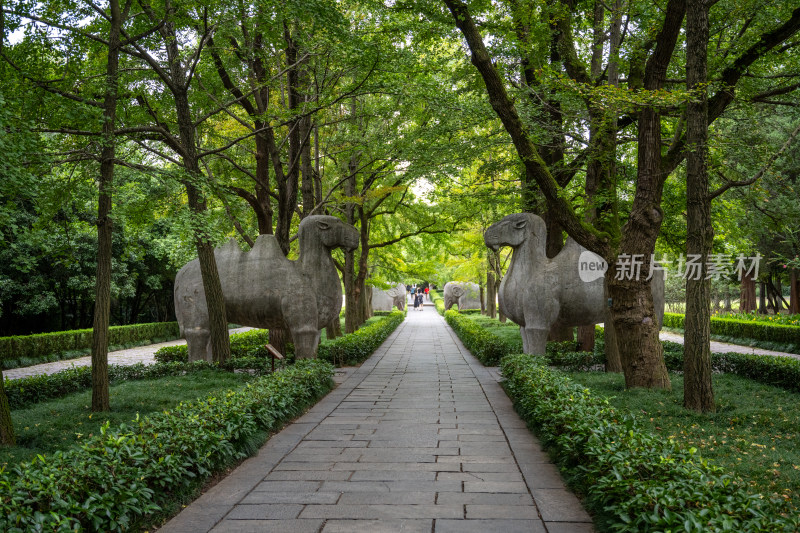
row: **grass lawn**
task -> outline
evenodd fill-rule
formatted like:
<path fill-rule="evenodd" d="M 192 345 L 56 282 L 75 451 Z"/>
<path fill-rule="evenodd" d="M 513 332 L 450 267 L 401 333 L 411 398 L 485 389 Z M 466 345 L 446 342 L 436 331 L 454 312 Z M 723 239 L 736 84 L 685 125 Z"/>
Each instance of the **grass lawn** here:
<path fill-rule="evenodd" d="M 110 421 L 112 427 L 135 420 L 137 413 L 141 418 L 150 413 L 167 410 L 183 401 L 190 401 L 222 391 L 242 387 L 252 377 L 247 374 L 207 370 L 182 376 L 173 376 L 147 381 L 131 381 L 112 386 L 110 390 L 111 411 L 106 413 L 90 413 L 91 390 L 73 394 L 66 397 L 36 404 L 28 408 L 11 411 L 18 446 L 0 448 L 0 467 L 6 466 L 29 460 L 39 454 L 50 454 L 58 450 L 65 449 L 96 433 L 106 420 Z"/>
<path fill-rule="evenodd" d="M 671 375 L 673 391 L 625 390 L 623 375 L 598 372 L 577 372 L 569 374 L 575 381 L 589 388 L 598 395 L 609 397 L 612 406 L 633 413 L 656 433 L 666 439 L 672 438 L 698 449 L 703 457 L 749 485 L 749 491 L 772 497 L 784 498 L 796 511 L 800 511 L 800 395 L 729 374 L 714 376 L 714 386 L 717 414 L 701 415 L 682 408 L 683 376 Z"/>

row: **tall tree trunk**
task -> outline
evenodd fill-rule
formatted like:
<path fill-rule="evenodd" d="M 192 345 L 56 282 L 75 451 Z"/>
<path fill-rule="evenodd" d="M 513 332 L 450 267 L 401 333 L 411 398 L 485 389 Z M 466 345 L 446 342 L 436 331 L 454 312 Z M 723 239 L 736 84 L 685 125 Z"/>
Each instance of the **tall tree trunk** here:
<path fill-rule="evenodd" d="M 4 379 L 2 369 L 0 369 L 0 445 L 16 445 L 15 433 L 11 416 L 9 402 L 4 387 Z"/>
<path fill-rule="evenodd" d="M 604 347 L 606 359 L 605 368 L 606 372 L 622 373 L 624 371 L 615 329 L 613 315 L 611 311 L 611 306 L 606 303 L 610 300 L 613 302 L 610 291 L 610 285 L 615 275 L 613 265 L 609 265 L 604 280 L 604 297 L 605 301 L 604 322 Z"/>
<path fill-rule="evenodd" d="M 492 263 L 492 259 L 494 254 L 494 250 L 489 250 L 487 260 L 486 286 L 487 302 L 486 310 L 489 317 L 493 319 L 496 317 L 496 301 L 497 301 L 495 289 L 496 289 L 495 274 L 494 266 Z"/>
<path fill-rule="evenodd" d="M 766 282 L 759 282 L 759 297 L 758 312 L 761 314 L 767 314 L 766 303 Z"/>
<path fill-rule="evenodd" d="M 349 334 L 355 332 L 359 325 L 361 288 L 357 285 L 356 263 L 355 251 L 344 250 L 345 259 L 344 264 L 343 282 L 345 289 L 345 333 Z M 358 157 L 355 152 L 351 157 L 346 170 L 348 176 L 345 182 L 345 195 L 349 198 L 356 198 L 356 173 L 358 166 Z M 348 224 L 355 225 L 356 218 L 354 201 L 347 201 L 345 207 L 345 219 Z M 357 107 L 357 102 L 355 98 L 351 102 L 352 116 L 356 117 Z M 360 246 L 364 246 L 364 242 L 359 242 Z"/>
<path fill-rule="evenodd" d="M 103 146 L 101 153 L 97 226 L 98 244 L 91 358 L 92 388 L 91 412 L 104 412 L 110 410 L 108 366 L 108 337 L 110 318 L 112 246 L 112 235 L 113 223 L 111 218 L 112 202 L 112 192 L 115 167 L 115 134 L 119 56 L 120 39 L 123 15 L 118 0 L 110 0 L 109 7 L 111 20 L 109 36 L 104 103 Z"/>
<path fill-rule="evenodd" d="M 326 327 L 326 335 L 327 339 L 331 340 L 342 336 L 341 322 L 338 316 Z"/>
<path fill-rule="evenodd" d="M 756 286 L 755 279 L 743 276 L 740 283 L 740 312 L 747 313 L 756 311 L 757 306 L 756 303 Z"/>
<path fill-rule="evenodd" d="M 655 315 L 652 295 L 645 275 L 629 272 L 622 276 L 613 275 L 609 285 L 609 292 L 612 302 L 611 312 L 627 388 L 641 387 L 670 389 L 671 385 L 663 357 L 663 349 L 658 335 L 659 327 Z M 660 117 L 654 109 L 646 108 L 639 113 L 639 148 L 637 189 L 630 217 L 623 230 L 620 251 L 631 256 L 642 257 L 642 273 L 649 271 L 651 254 L 653 253 L 663 216 L 660 204 L 662 190 L 660 173 L 661 145 Z M 617 270 L 617 265 L 609 265 L 609 271 Z"/>
<path fill-rule="evenodd" d="M 800 281 L 798 281 L 797 270 L 792 269 L 790 275 L 790 303 L 789 314 L 796 314 L 800 313 L 800 300 L 797 299 L 800 298 Z"/>
<path fill-rule="evenodd" d="M 254 208 L 258 225 L 259 234 L 273 234 L 273 214 L 270 195 L 269 170 L 269 152 L 267 140 L 263 133 L 255 135 L 256 154 L 255 189 L 258 208 Z M 255 125 L 259 130 L 265 126 L 261 121 L 257 121 Z"/>
<path fill-rule="evenodd" d="M 712 377 L 710 342 L 710 296 L 711 281 L 707 276 L 707 258 L 711 255 L 713 240 L 713 231 L 710 212 L 711 202 L 707 169 L 708 137 L 707 52 L 709 33 L 708 6 L 705 0 L 688 0 L 686 17 L 687 89 L 690 95 L 686 110 L 687 162 L 687 256 L 698 255 L 701 259 L 700 276 L 686 276 L 686 298 L 684 358 L 684 407 L 700 412 L 711 412 L 715 411 Z"/>
<path fill-rule="evenodd" d="M 117 111 L 117 75 L 119 68 L 119 50 L 122 27 L 122 12 L 118 0 L 110 0 L 111 25 L 108 41 L 108 60 L 106 64 L 106 79 L 105 96 L 103 100 L 103 147 L 100 157 L 100 192 L 97 209 L 97 272 L 95 282 L 94 322 L 92 326 L 92 412 L 101 412 L 110 410 L 108 387 L 108 329 L 111 311 L 111 236 L 113 225 L 111 218 L 111 192 L 114 185 L 114 162 L 116 143 L 114 136 Z"/>

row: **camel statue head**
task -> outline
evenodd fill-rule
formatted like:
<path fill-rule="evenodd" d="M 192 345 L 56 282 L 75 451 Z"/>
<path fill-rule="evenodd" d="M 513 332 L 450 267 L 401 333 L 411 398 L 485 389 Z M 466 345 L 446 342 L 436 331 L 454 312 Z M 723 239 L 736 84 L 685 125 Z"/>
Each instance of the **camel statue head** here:
<path fill-rule="evenodd" d="M 318 242 L 324 247 L 329 250 L 340 247 L 350 251 L 356 249 L 359 243 L 359 233 L 354 227 L 333 216 L 321 215 L 313 215 L 305 218 L 301 221 L 298 230 L 298 238 L 302 246 L 302 242 Z"/>
<path fill-rule="evenodd" d="M 509 246 L 516 249 L 527 241 L 537 250 L 543 251 L 546 243 L 546 225 L 542 218 L 532 213 L 516 213 L 505 217 L 488 228 L 484 234 L 484 239 L 486 246 L 495 251 L 504 246 Z"/>

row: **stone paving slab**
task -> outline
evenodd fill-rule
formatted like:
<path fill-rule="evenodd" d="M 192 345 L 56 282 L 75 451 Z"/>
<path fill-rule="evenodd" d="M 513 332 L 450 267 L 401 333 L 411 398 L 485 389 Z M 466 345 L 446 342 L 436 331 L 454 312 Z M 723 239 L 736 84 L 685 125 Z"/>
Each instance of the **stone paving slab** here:
<path fill-rule="evenodd" d="M 437 313 L 409 312 L 406 320 L 365 363 L 349 372 L 339 386 L 298 420 L 271 438 L 262 449 L 161 528 L 162 533 L 275 531 L 329 533 L 432 532 L 487 533 L 592 532 L 591 518 L 563 482 L 499 385 L 496 369 L 485 368 L 468 352 Z"/>

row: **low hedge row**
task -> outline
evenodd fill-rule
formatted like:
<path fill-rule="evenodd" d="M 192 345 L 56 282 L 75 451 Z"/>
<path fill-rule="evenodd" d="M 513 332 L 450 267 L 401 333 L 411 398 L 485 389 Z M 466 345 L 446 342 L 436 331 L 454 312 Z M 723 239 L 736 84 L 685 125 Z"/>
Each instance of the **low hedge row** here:
<path fill-rule="evenodd" d="M 800 326 L 771 323 L 765 321 L 743 320 L 725 317 L 711 317 L 710 329 L 711 335 L 733 339 L 750 340 L 783 345 L 789 351 L 800 354 Z M 665 313 L 664 318 L 664 327 L 684 330 L 684 314 Z"/>
<path fill-rule="evenodd" d="M 4 381 L 4 387 L 11 409 L 19 409 L 40 402 L 62 397 L 91 388 L 91 366 L 83 366 L 68 369 L 55 373 Z M 178 362 L 157 363 L 152 365 L 137 364 L 128 366 L 116 365 L 109 365 L 108 370 L 110 384 L 131 380 L 143 380 L 183 374 L 213 368 L 232 371 L 237 370 L 246 370 L 255 375 L 264 375 L 271 372 L 271 360 L 255 357 L 234 358 L 222 365 L 200 361 L 192 363 Z"/>
<path fill-rule="evenodd" d="M 231 334 L 229 338 L 231 353 L 231 358 L 248 357 L 267 357 L 267 352 L 265 346 L 269 341 L 268 329 L 254 329 L 243 332 Z M 181 345 L 161 347 L 154 355 L 154 359 L 158 362 L 188 362 L 188 349 L 185 343 Z"/>
<path fill-rule="evenodd" d="M 84 329 L 22 336 L 0 337 L 0 363 L 4 369 L 13 368 L 61 359 L 67 356 L 84 356 L 91 348 L 93 329 Z M 123 326 L 113 326 L 109 328 L 109 347 L 119 347 L 165 341 L 180 338 L 178 322 L 161 322 L 159 323 L 136 324 Z"/>
<path fill-rule="evenodd" d="M 456 310 L 449 310 L 444 314 L 445 319 L 470 352 L 486 366 L 497 366 L 502 358 L 508 355 L 522 352 L 522 340 L 510 341 L 501 338 Z M 597 328 L 599 341 L 595 345 L 601 349 L 593 353 L 577 351 L 577 343 L 573 341 L 547 342 L 546 355 L 551 365 L 568 367 L 574 370 L 587 369 L 599 364 L 604 364 L 605 359 L 602 348 L 602 328 Z"/>
<path fill-rule="evenodd" d="M 779 387 L 792 391 L 800 392 L 800 360 L 788 357 L 780 357 L 730 352 L 728 353 L 712 353 L 712 367 L 714 371 L 732 373 L 765 384 Z M 504 356 L 521 352 L 521 343 L 507 342 L 471 320 L 454 311 L 449 311 L 444 315 L 447 321 L 465 345 L 484 365 L 491 366 L 496 365 Z M 549 365 L 576 371 L 588 370 L 605 363 L 603 327 L 596 327 L 596 338 L 594 353 L 576 351 L 576 344 L 572 342 L 548 342 L 546 357 Z M 666 367 L 671 371 L 683 371 L 684 357 L 683 344 L 662 340 Z"/>
<path fill-rule="evenodd" d="M 353 333 L 348 334 L 333 340 L 321 343 L 318 349 L 318 358 L 328 361 L 338 366 L 347 366 L 358 365 L 369 357 L 403 321 L 405 317 L 405 312 L 395 310 L 372 324 L 365 326 Z"/>
<path fill-rule="evenodd" d="M 474 321 L 451 309 L 443 313 L 446 321 L 471 353 L 486 366 L 497 366 L 501 358 L 510 353 L 519 353 L 522 348 L 522 342 L 508 342 L 495 335 Z"/>
<path fill-rule="evenodd" d="M 311 360 L 301 362 L 278 373 L 258 379 L 243 389 L 226 395 L 178 405 L 174 410 L 150 416 L 116 428 L 105 426 L 99 435 L 90 438 L 78 448 L 45 456 L 0 473 L 0 530 L 8 532 L 46 531 L 126 531 L 139 529 L 151 517 L 176 504 L 176 498 L 195 492 L 206 479 L 256 450 L 268 434 L 299 414 L 332 388 L 333 367 L 324 361 Z"/>
<path fill-rule="evenodd" d="M 504 386 L 521 416 L 537 433 L 574 489 L 583 494 L 585 505 L 596 514 L 596 525 L 603 531 L 632 532 L 657 531 L 684 531 L 688 532 L 729 531 L 765 532 L 797 531 L 800 524 L 796 516 L 781 516 L 777 503 L 760 499 L 760 495 L 750 495 L 727 475 L 698 456 L 694 448 L 685 449 L 672 439 L 666 441 L 644 429 L 633 416 L 616 412 L 605 399 L 595 396 L 557 371 L 550 371 L 546 358 L 528 355 L 513 355 L 503 359 Z"/>

